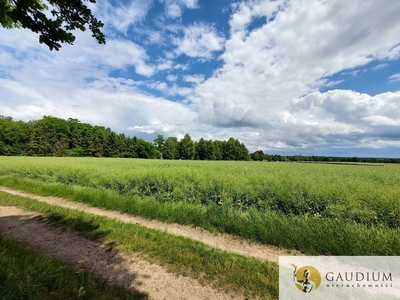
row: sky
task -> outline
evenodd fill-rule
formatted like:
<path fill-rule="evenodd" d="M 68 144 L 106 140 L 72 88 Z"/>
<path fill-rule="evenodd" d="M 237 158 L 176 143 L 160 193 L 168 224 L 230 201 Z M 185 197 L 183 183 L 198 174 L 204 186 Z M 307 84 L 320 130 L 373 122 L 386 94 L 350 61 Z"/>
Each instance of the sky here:
<path fill-rule="evenodd" d="M 151 141 L 158 135 L 181 137 L 188 132 L 194 141 L 199 139 L 226 140 L 232 137 L 244 143 L 251 152 L 262 150 L 267 154 L 378 157 L 400 157 L 400 17 L 400 1 L 386 0 L 287 0 L 265 1 L 261 0 L 239 1 L 217 0 L 98 0 L 96 4 L 88 4 L 95 16 L 105 24 L 106 45 L 99 45 L 89 31 L 77 31 L 75 45 L 65 45 L 58 51 L 50 51 L 47 46 L 39 43 L 37 34 L 24 29 L 0 29 L 0 115 L 11 116 L 15 120 L 37 120 L 47 115 L 63 118 L 76 118 L 83 122 L 108 127 L 117 132 Z"/>

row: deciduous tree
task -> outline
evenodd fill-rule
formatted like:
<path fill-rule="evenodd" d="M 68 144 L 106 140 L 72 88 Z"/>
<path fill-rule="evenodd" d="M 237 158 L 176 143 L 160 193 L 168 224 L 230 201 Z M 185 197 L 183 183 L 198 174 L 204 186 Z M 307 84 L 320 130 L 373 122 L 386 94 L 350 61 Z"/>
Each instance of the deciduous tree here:
<path fill-rule="evenodd" d="M 179 149 L 180 157 L 183 159 L 191 160 L 194 159 L 195 151 L 195 147 L 194 143 L 191 138 L 189 134 L 185 134 L 184 138 L 180 140 L 180 145 Z"/>
<path fill-rule="evenodd" d="M 71 44 L 75 41 L 75 37 L 72 32 L 77 29 L 85 31 L 87 25 L 92 32 L 92 36 L 101 44 L 105 44 L 105 37 L 101 30 L 104 24 L 95 17 L 90 10 L 83 2 L 87 1 L 95 4 L 96 0 L 49 0 L 45 3 L 41 0 L 0 0 L 0 24 L 6 28 L 26 28 L 34 32 L 39 34 L 39 42 L 47 45 L 52 50 L 59 50 L 61 47 L 61 43 Z"/>
<path fill-rule="evenodd" d="M 176 137 L 168 137 L 165 142 L 164 145 L 164 147 L 162 153 L 164 159 L 179 159 L 179 151 L 178 146 L 179 148 L 179 143 Z"/>
<path fill-rule="evenodd" d="M 252 160 L 259 161 L 263 161 L 264 159 L 264 154 L 262 150 L 258 150 L 251 155 Z"/>

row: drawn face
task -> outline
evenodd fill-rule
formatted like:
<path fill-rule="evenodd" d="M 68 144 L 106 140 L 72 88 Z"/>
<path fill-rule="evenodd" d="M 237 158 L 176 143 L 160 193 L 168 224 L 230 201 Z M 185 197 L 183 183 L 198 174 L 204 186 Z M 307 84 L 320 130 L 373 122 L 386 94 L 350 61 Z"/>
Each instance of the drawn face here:
<path fill-rule="evenodd" d="M 310 275 L 310 271 L 309 270 L 305 270 L 303 275 L 305 275 L 303 276 L 307 279 L 309 279 Z"/>

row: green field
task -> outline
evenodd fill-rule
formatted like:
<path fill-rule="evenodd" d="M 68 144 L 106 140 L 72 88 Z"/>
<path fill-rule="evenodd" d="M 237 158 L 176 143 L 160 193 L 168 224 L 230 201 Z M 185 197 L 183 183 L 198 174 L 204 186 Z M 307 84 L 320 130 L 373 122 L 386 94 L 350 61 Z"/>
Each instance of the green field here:
<path fill-rule="evenodd" d="M 260 242 L 298 250 L 311 254 L 352 255 L 400 255 L 400 165 L 344 165 L 250 162 L 141 160 L 133 159 L 0 157 L 0 184 L 33 193 L 60 196 L 92 205 L 171 222 L 198 226 L 214 231 L 227 232 Z"/>

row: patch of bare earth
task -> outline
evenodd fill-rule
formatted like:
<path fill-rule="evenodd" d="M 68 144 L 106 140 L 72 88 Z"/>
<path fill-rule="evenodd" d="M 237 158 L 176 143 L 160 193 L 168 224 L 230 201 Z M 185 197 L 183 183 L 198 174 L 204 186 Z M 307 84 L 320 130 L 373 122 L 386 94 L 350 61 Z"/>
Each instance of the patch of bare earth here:
<path fill-rule="evenodd" d="M 138 224 L 150 228 L 165 231 L 172 234 L 189 238 L 203 243 L 219 249 L 263 260 L 278 262 L 279 255 L 302 255 L 297 251 L 290 251 L 271 246 L 254 243 L 249 243 L 248 241 L 225 234 L 214 234 L 199 228 L 195 228 L 174 223 L 165 223 L 155 220 L 151 220 L 136 216 L 125 214 L 115 211 L 110 211 L 101 209 L 55 197 L 46 197 L 25 193 L 4 187 L 0 187 L 0 191 L 6 192 L 12 194 L 30 198 L 40 201 L 59 206 L 73 209 L 97 215 L 104 216 L 122 221 L 121 222 Z"/>
<path fill-rule="evenodd" d="M 110 249 L 105 245 L 85 238 L 71 230 L 64 230 L 50 225 L 39 218 L 33 213 L 23 211 L 15 207 L 0 207 L 0 233 L 7 238 L 21 242 L 45 254 L 56 257 L 73 265 L 77 268 L 83 268 L 107 280 L 112 284 L 120 285 L 129 290 L 135 290 L 142 293 L 144 299 L 243 299 L 242 295 L 231 294 L 218 291 L 209 286 L 202 286 L 197 280 L 169 273 L 162 267 L 155 264 L 151 264 L 134 256 L 128 256 Z"/>

